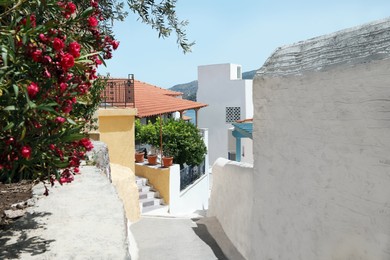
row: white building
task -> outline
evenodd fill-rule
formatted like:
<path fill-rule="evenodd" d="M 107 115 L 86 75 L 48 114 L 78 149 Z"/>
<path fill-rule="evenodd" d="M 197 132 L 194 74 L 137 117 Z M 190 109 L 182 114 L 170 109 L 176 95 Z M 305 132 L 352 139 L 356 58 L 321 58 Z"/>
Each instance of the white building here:
<path fill-rule="evenodd" d="M 245 259 L 300 259 L 304 260 L 390 259 L 390 87 L 390 18 L 358 27 L 315 38 L 278 48 L 256 74 L 253 85 L 253 95 L 255 114 L 253 119 L 254 157 L 254 166 L 220 159 L 213 166 L 213 183 L 208 214 L 217 218 L 229 238 Z"/>
<path fill-rule="evenodd" d="M 197 101 L 208 104 L 208 106 L 199 111 L 199 116 L 198 123 L 200 128 L 209 128 L 209 155 L 211 166 L 218 157 L 230 158 L 235 159 L 235 138 L 231 135 L 232 123 L 238 120 L 248 119 L 253 117 L 252 84 L 252 80 L 242 80 L 242 69 L 240 65 L 234 64 L 217 64 L 213 65 L 204 65 L 198 67 L 198 84 Z M 250 139 L 244 138 L 241 144 L 241 161 L 253 163 L 252 147 L 252 143 Z"/>

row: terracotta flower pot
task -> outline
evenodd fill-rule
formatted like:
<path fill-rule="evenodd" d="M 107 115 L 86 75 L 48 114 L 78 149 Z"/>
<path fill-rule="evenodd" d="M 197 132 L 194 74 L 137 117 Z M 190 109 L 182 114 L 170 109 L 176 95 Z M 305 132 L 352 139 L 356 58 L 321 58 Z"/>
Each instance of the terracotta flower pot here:
<path fill-rule="evenodd" d="M 144 152 L 136 152 L 135 155 L 135 160 L 137 163 L 141 163 L 144 162 Z"/>
<path fill-rule="evenodd" d="M 173 163 L 173 157 L 164 157 L 162 158 L 163 162 L 163 166 L 165 167 L 168 167 L 172 165 Z"/>
<path fill-rule="evenodd" d="M 156 165 L 157 163 L 157 155 L 156 155 L 152 154 L 154 155 L 149 155 L 147 156 L 149 165 Z"/>

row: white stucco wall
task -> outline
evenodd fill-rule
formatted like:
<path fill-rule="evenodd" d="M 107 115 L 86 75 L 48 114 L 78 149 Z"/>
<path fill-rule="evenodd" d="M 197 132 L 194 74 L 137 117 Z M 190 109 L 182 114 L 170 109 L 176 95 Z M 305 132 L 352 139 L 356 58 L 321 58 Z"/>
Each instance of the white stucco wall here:
<path fill-rule="evenodd" d="M 209 217 L 217 217 L 226 234 L 241 254 L 247 259 L 249 259 L 250 250 L 253 245 L 250 240 L 251 220 L 251 214 L 253 202 L 253 169 L 252 165 L 228 160 L 220 157 L 215 163 L 212 170 L 213 174 L 213 184 L 210 199 L 210 207 L 207 213 Z"/>
<path fill-rule="evenodd" d="M 198 66 L 198 84 L 197 101 L 208 104 L 208 106 L 198 111 L 198 123 L 199 127 L 209 128 L 209 154 L 210 164 L 213 164 L 215 160 L 219 157 L 227 158 L 228 154 L 228 136 L 227 129 L 233 125 L 225 123 L 225 107 L 241 107 L 241 119 L 253 118 L 252 89 L 252 80 L 243 80 L 237 77 L 237 68 L 241 65 L 231 64 L 218 64 L 214 65 Z"/>
<path fill-rule="evenodd" d="M 169 212 L 172 214 L 187 214 L 195 212 L 197 210 L 207 210 L 209 203 L 209 173 L 207 172 L 201 178 L 196 181 L 191 185 L 182 191 L 180 191 L 180 165 L 174 165 L 170 167 L 170 199 Z"/>
<path fill-rule="evenodd" d="M 254 127 L 254 180 L 255 198 L 252 216 L 252 251 L 250 259 L 341 259 L 390 259 L 390 60 L 375 61 L 366 58 L 364 62 L 330 66 L 319 71 L 303 72 L 298 75 L 277 76 L 264 74 L 256 75 L 254 82 L 254 104 L 255 108 Z"/>
<path fill-rule="evenodd" d="M 252 140 L 249 138 L 242 138 L 241 141 L 241 162 L 243 162 L 253 164 L 253 140 Z"/>

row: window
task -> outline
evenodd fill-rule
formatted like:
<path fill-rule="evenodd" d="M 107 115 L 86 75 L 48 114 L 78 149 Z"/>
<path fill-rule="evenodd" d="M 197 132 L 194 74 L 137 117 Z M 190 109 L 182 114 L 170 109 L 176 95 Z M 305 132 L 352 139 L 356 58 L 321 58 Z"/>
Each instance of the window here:
<path fill-rule="evenodd" d="M 238 66 L 237 69 L 237 79 L 242 79 L 242 77 L 241 66 Z"/>
<path fill-rule="evenodd" d="M 226 114 L 226 118 L 225 119 L 226 123 L 231 123 L 241 119 L 241 114 L 240 107 L 226 107 L 225 110 Z"/>

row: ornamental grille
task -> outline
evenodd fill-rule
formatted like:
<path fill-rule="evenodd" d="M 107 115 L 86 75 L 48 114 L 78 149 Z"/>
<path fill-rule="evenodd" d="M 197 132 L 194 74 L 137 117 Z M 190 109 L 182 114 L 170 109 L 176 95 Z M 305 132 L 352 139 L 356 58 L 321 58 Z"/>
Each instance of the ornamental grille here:
<path fill-rule="evenodd" d="M 225 108 L 226 114 L 226 123 L 231 123 L 241 119 L 241 111 L 240 107 L 227 107 Z"/>

